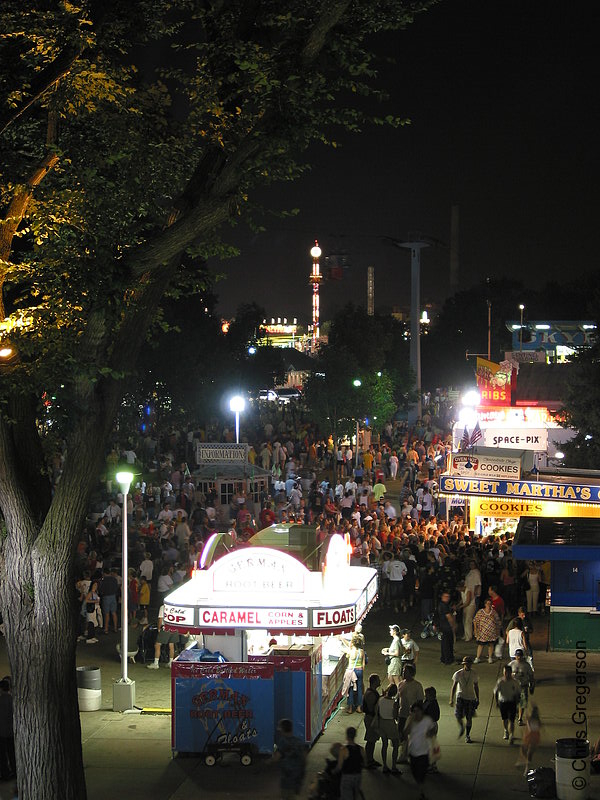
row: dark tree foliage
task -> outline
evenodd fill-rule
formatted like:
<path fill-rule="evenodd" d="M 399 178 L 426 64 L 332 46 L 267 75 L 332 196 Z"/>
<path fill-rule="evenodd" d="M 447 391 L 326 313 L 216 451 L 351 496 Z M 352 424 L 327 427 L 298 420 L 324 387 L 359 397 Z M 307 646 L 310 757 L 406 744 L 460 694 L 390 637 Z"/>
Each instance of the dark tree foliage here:
<path fill-rule="evenodd" d="M 167 291 L 184 294 L 205 289 L 204 259 L 221 251 L 220 227 L 246 214 L 254 187 L 297 177 L 306 167 L 299 157 L 311 142 L 332 143 L 336 128 L 357 132 L 368 121 L 352 101 L 368 93 L 378 95 L 376 61 L 369 48 L 379 32 L 401 31 L 430 3 L 393 0 L 289 0 L 150 0 L 65 3 L 38 3 L 4 0 L 0 4 L 0 349 L 3 353 L 0 389 L 0 501 L 5 527 L 0 556 L 0 601 L 13 680 L 19 796 L 23 800 L 86 800 L 75 681 L 75 607 L 72 599 L 75 544 L 103 462 L 107 437 Z M 51 486 L 49 465 L 62 438 L 66 457 L 59 484 Z M 53 397 L 51 426 L 44 401 Z M 378 121 L 398 126 L 404 121 L 390 117 Z"/>

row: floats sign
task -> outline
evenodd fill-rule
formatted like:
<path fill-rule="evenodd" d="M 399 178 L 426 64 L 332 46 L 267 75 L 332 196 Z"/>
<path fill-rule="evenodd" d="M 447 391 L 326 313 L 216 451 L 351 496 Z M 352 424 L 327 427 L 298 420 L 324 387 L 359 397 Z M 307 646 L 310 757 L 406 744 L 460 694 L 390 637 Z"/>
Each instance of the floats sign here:
<path fill-rule="evenodd" d="M 462 478 L 450 476 L 440 476 L 440 492 L 444 494 L 473 495 L 492 497 L 501 497 L 525 499 L 539 499 L 588 503 L 600 503 L 600 486 L 594 485 L 566 484 L 558 484 L 539 482 Z"/>
<path fill-rule="evenodd" d="M 356 620 L 356 609 L 355 605 L 332 609 L 313 610 L 312 628 L 316 629 L 323 629 L 336 628 L 355 625 Z"/>

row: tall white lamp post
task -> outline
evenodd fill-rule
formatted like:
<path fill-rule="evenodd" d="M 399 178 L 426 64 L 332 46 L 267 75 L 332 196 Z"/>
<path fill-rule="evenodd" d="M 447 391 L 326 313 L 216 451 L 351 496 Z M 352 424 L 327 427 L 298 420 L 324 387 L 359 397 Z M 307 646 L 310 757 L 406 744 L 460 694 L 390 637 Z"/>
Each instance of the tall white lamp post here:
<path fill-rule="evenodd" d="M 236 443 L 239 444 L 239 425 L 240 413 L 244 411 L 245 406 L 245 402 L 244 398 L 238 395 L 234 395 L 230 400 L 230 409 L 235 415 Z"/>
<path fill-rule="evenodd" d="M 357 416 L 356 421 L 356 436 L 355 459 L 355 468 L 358 468 L 359 460 L 358 450 L 359 438 L 359 420 Z M 353 380 L 353 386 L 356 388 L 360 388 L 362 385 L 362 381 L 357 378 Z"/>
<path fill-rule="evenodd" d="M 116 480 L 120 487 L 123 498 L 122 521 L 122 600 L 121 623 L 121 678 L 113 684 L 113 711 L 124 711 L 133 710 L 135 703 L 135 682 L 128 678 L 127 670 L 128 656 L 128 542 L 127 519 L 127 496 L 134 477 L 133 472 L 121 471 L 116 474 Z"/>
<path fill-rule="evenodd" d="M 520 322 L 519 345 L 519 350 L 522 351 L 523 335 L 523 315 L 525 307 L 524 304 L 519 304 L 520 316 Z"/>

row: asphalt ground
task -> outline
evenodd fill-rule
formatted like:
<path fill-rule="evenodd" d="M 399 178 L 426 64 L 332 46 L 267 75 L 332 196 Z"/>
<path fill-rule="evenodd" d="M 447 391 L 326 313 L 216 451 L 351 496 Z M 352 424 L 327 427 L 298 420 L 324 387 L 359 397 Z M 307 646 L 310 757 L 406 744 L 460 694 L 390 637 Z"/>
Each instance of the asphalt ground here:
<path fill-rule="evenodd" d="M 89 800 L 126 797 L 130 800 L 193 800 L 241 798 L 248 800 L 279 797 L 277 765 L 266 758 L 258 759 L 245 768 L 234 755 L 227 755 L 213 767 L 206 767 L 200 757 L 178 757 L 171 752 L 171 690 L 169 669 L 148 670 L 143 663 L 129 664 L 129 676 L 136 682 L 136 704 L 141 708 L 166 709 L 166 713 L 118 713 L 112 711 L 112 685 L 120 676 L 120 661 L 115 649 L 117 634 L 101 636 L 97 645 L 78 644 L 77 666 L 100 666 L 102 682 L 102 707 L 99 711 L 81 712 L 82 740 Z M 416 678 L 426 686 L 435 685 L 441 710 L 438 738 L 442 752 L 438 774 L 428 775 L 425 788 L 428 798 L 471 800 L 497 800 L 530 796 L 522 769 L 515 766 L 523 728 L 516 728 L 517 741 L 512 746 L 504 740 L 501 720 L 492 699 L 492 690 L 504 662 L 482 663 L 474 667 L 479 676 L 481 701 L 472 731 L 473 745 L 458 739 L 458 726 L 448 703 L 452 675 L 458 665 L 443 666 L 439 660 L 439 642 L 433 638 L 418 641 L 421 649 Z M 543 725 L 541 742 L 531 766 L 553 766 L 555 739 L 575 736 L 583 727 L 572 720 L 579 708 L 576 658 L 574 653 L 545 653 L 546 624 L 543 617 L 538 619 L 534 641 L 537 686 L 535 695 Z M 397 617 L 385 610 L 372 610 L 363 625 L 369 662 L 366 673 L 376 672 L 384 678 L 386 670 L 380 650 L 389 644 L 388 627 L 391 622 L 421 630 L 411 613 Z M 307 765 L 307 778 L 301 797 L 308 797 L 309 786 L 324 765 L 331 743 L 344 740 L 344 730 L 350 723 L 358 728 L 360 741 L 364 731 L 362 714 L 347 715 L 341 706 L 309 753 Z M 401 766 L 402 776 L 382 775 L 380 769 L 363 773 L 364 798 L 417 798 L 418 792 L 408 766 Z M 590 742 L 600 737 L 600 654 L 586 654 L 585 668 L 578 671 L 585 674 L 587 727 Z M 457 641 L 456 660 L 475 651 L 474 644 Z M 600 798 L 600 777 L 591 777 L 588 798 Z M 4 642 L 0 640 L 0 671 L 9 672 Z M 0 784 L 0 798 L 10 798 L 9 784 Z M 585 800 L 585 793 L 579 792 L 575 800 Z M 378 743 L 374 755 L 380 760 Z"/>

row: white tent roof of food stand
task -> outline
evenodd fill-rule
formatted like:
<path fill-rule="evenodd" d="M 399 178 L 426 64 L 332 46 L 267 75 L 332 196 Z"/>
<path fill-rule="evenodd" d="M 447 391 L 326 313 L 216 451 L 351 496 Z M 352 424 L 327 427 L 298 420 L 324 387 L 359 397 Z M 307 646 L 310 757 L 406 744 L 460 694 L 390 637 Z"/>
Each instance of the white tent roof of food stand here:
<path fill-rule="evenodd" d="M 330 542 L 324 572 L 311 572 L 299 561 L 288 553 L 261 547 L 245 548 L 228 554 L 214 562 L 208 570 L 197 571 L 190 580 L 165 597 L 164 623 L 167 630 L 212 633 L 254 628 L 265 629 L 270 632 L 318 635 L 348 631 L 364 616 L 377 597 L 377 572 L 374 568 L 349 566 L 346 544 L 341 536 L 333 536 Z"/>

